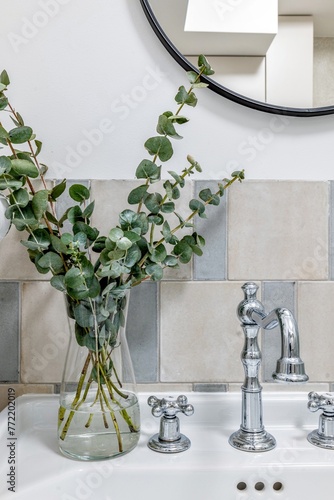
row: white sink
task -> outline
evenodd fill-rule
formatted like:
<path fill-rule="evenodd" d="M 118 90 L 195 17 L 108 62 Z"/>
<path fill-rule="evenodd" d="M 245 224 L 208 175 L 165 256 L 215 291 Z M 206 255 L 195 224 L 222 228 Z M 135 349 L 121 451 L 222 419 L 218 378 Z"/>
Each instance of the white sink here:
<path fill-rule="evenodd" d="M 27 395 L 16 399 L 16 442 L 8 438 L 7 419 L 7 409 L 0 414 L 0 498 L 20 500 L 41 499 L 56 500 L 132 500 L 136 498 L 146 500 L 180 500 L 186 498 L 193 500 L 292 500 L 298 498 L 312 500 L 331 491 L 332 480 L 334 472 L 334 451 L 318 448 L 307 442 L 307 434 L 318 426 L 318 415 L 307 411 L 307 392 L 263 392 L 264 426 L 276 439 L 278 445 L 274 450 L 263 453 L 249 453 L 236 450 L 228 444 L 229 435 L 240 427 L 241 393 L 187 393 L 188 401 L 195 406 L 195 414 L 189 418 L 179 414 L 181 430 L 191 441 L 191 448 L 185 452 L 174 454 L 164 454 L 151 451 L 147 446 L 148 439 L 159 430 L 159 419 L 153 417 L 146 402 L 150 394 L 140 393 L 142 424 L 141 438 L 136 449 L 123 457 L 100 462 L 82 462 L 66 459 L 57 449 L 56 429 L 58 397 L 51 395 Z M 12 442 L 15 460 L 15 494 L 8 490 L 7 475 L 10 471 L 9 459 Z M 159 398 L 170 394 L 166 394 L 156 394 Z"/>

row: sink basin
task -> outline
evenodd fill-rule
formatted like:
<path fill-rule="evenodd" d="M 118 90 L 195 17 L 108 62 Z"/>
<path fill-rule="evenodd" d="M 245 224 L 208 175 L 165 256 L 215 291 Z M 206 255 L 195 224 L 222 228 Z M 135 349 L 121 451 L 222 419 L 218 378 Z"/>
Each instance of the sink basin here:
<path fill-rule="evenodd" d="M 149 438 L 159 430 L 159 419 L 152 416 L 146 400 L 150 394 L 139 393 L 142 419 L 142 434 L 137 448 L 129 454 L 119 458 L 98 462 L 83 462 L 67 459 L 58 451 L 56 437 L 58 399 L 57 395 L 26 395 L 16 399 L 16 441 L 8 436 L 7 409 L 0 414 L 0 498 L 20 500 L 40 499 L 57 500 L 130 500 L 137 498 L 148 500 L 165 500 L 190 498 L 194 500 L 235 500 L 291 500 L 295 498 L 312 499 L 331 490 L 332 479 L 334 472 L 334 452 L 313 446 L 307 440 L 308 433 L 318 427 L 318 415 L 308 411 L 307 406 L 308 397 L 306 392 L 263 392 L 264 427 L 277 439 L 276 449 L 263 453 L 249 453 L 236 450 L 228 444 L 228 437 L 240 427 L 241 393 L 187 393 L 188 401 L 195 407 L 195 414 L 189 417 L 179 414 L 181 430 L 191 441 L 191 448 L 185 452 L 174 454 L 155 453 L 146 446 Z M 15 495 L 8 489 L 7 476 L 10 472 L 11 445 L 15 462 Z M 160 398 L 170 394 L 154 394 Z"/>

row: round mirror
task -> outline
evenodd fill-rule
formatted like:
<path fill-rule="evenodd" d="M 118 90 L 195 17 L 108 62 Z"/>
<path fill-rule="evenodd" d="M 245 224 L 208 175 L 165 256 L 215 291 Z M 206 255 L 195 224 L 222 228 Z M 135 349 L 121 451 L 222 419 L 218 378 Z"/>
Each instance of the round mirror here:
<path fill-rule="evenodd" d="M 8 232 L 10 228 L 11 224 L 10 220 L 6 218 L 5 213 L 9 205 L 8 201 L 7 200 L 4 196 L 0 194 L 0 240 L 4 238 Z"/>
<path fill-rule="evenodd" d="M 334 0 L 246 0 L 167 0 L 140 0 L 147 19 L 161 42 L 177 62 L 186 70 L 196 70 L 198 54 L 205 54 L 216 73 L 212 78 L 203 78 L 213 91 L 233 101 L 251 108 L 271 113 L 295 116 L 316 116 L 334 113 L 334 24 L 331 20 L 334 16 Z"/>

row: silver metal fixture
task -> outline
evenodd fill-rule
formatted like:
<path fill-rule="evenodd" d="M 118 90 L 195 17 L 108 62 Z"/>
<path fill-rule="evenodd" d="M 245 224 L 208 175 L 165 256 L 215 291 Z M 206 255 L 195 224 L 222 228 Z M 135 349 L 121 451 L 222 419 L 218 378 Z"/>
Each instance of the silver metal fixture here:
<path fill-rule="evenodd" d="M 180 395 L 176 400 L 172 395 L 161 399 L 151 395 L 148 399 L 148 404 L 152 409 L 152 415 L 156 417 L 161 417 L 160 424 L 160 430 L 159 434 L 155 434 L 148 442 L 148 447 L 155 451 L 165 453 L 176 453 L 184 451 L 190 447 L 191 443 L 187 437 L 180 433 L 180 424 L 179 419 L 176 415 L 179 411 L 188 416 L 192 415 L 195 412 L 193 406 L 189 404 L 186 396 Z"/>
<path fill-rule="evenodd" d="M 308 395 L 308 408 L 311 412 L 315 412 L 319 410 L 323 410 L 323 414 L 320 414 L 318 428 L 310 433 L 307 438 L 310 443 L 316 446 L 323 448 L 334 450 L 334 393 L 329 393 L 319 394 L 315 392 L 310 392 Z"/>
<path fill-rule="evenodd" d="M 279 382 L 296 383 L 307 383 L 308 377 L 305 373 L 304 364 L 299 355 L 299 335 L 297 325 L 290 310 L 283 308 L 278 308 L 265 315 L 263 305 L 256 299 L 257 285 L 252 282 L 247 282 L 242 287 L 245 297 L 238 306 L 237 311 L 245 336 L 245 342 L 241 355 L 241 359 L 245 373 L 245 379 L 242 388 L 242 412 L 240 429 L 230 436 L 229 443 L 238 450 L 253 452 L 261 452 L 273 449 L 276 445 L 275 438 L 265 430 L 263 423 L 262 398 L 262 387 L 259 382 L 258 375 L 261 362 L 261 355 L 257 338 L 260 327 L 266 330 L 272 329 L 279 325 L 281 333 L 282 345 L 281 357 L 277 362 L 276 370 L 273 374 L 273 379 Z"/>

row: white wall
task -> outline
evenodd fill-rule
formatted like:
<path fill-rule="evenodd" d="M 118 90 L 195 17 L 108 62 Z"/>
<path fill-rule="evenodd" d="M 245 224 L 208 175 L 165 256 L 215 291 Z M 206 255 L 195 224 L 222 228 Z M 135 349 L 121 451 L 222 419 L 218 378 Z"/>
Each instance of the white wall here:
<path fill-rule="evenodd" d="M 176 109 L 172 100 L 179 85 L 187 83 L 184 72 L 162 46 L 149 26 L 138 0 L 21 0 L 2 1 L 0 23 L 1 69 L 6 68 L 11 78 L 10 96 L 12 103 L 34 129 L 44 144 L 43 160 L 50 166 L 50 177 L 85 178 L 132 178 L 137 164 L 146 156 L 143 144 L 148 137 L 154 134 L 158 113 Z M 306 118 L 285 118 L 252 110 L 231 102 L 207 90 L 198 92 L 199 104 L 197 108 L 187 108 L 186 113 L 191 119 L 190 123 L 179 129 L 184 141 L 175 143 L 176 154 L 168 169 L 178 170 L 184 167 L 183 160 L 189 152 L 204 166 L 203 178 L 224 177 L 237 168 L 245 168 L 247 178 L 262 179 L 302 179 L 325 180 L 333 178 L 334 116 Z"/>

